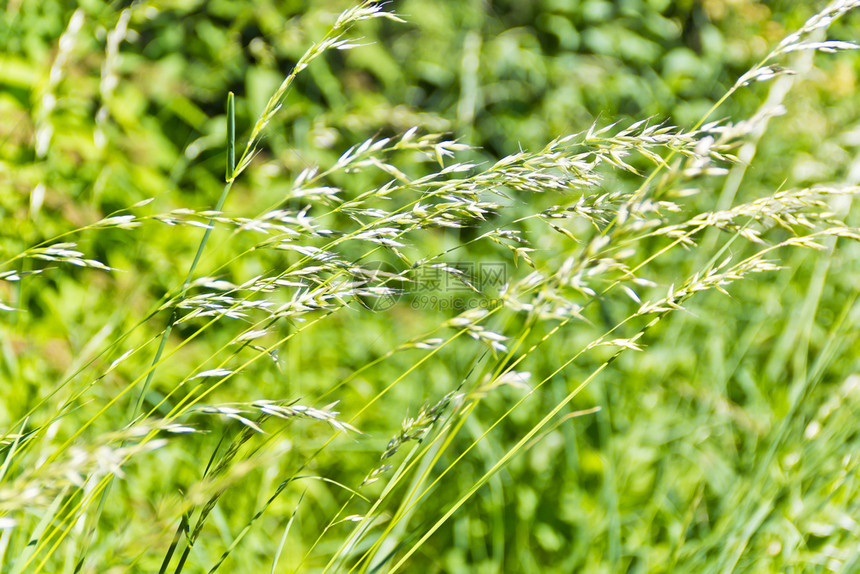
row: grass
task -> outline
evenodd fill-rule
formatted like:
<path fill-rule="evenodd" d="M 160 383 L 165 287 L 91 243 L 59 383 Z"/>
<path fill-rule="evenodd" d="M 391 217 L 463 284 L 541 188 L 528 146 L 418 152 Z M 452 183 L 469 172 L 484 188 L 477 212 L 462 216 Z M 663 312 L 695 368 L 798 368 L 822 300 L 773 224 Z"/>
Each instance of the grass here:
<path fill-rule="evenodd" d="M 2 151 L 6 187 L 26 190 L 26 199 L 4 203 L 3 266 L 0 270 L 4 405 L 0 477 L 0 562 L 3 572 L 215 572 L 219 570 L 353 572 L 441 571 L 468 572 L 853 571 L 856 567 L 856 413 L 858 405 L 855 170 L 848 153 L 852 131 L 805 142 L 827 109 L 821 59 L 856 67 L 856 44 L 839 39 L 857 2 L 837 0 L 810 14 L 741 73 L 684 128 L 659 119 L 595 121 L 532 148 L 496 142 L 486 151 L 471 144 L 499 133 L 488 122 L 509 120 L 480 115 L 482 39 L 473 33 L 465 38 L 455 134 L 426 128 L 450 120 L 410 111 L 417 124 L 401 131 L 391 124 L 334 152 L 339 132 L 325 122 L 348 122 L 349 113 L 302 124 L 301 88 L 339 102 L 332 67 L 367 48 L 357 36 L 396 38 L 384 26 L 408 26 L 397 7 L 365 1 L 335 15 L 308 10 L 314 40 L 276 83 L 264 34 L 248 44 L 261 64 L 246 71 L 258 104 L 225 90 L 226 114 L 211 117 L 181 90 L 166 98 L 144 80 L 125 84 L 132 62 L 145 69 L 165 38 L 123 57 L 123 43 L 154 30 L 175 31 L 173 16 L 143 2 L 114 13 L 86 7 L 65 15 L 64 29 L 39 18 L 58 37 L 45 80 L 31 83 L 14 65 L 1 74 L 6 85 L 24 84 L 36 105 L 22 109 L 13 90 L 2 104 L 19 115 L 30 137 L 8 135 Z M 617 33 L 592 6 L 585 42 Z M 167 143 L 174 115 L 195 126 L 184 145 Z M 224 75 L 234 74 L 236 37 L 221 43 Z M 288 142 L 281 123 L 290 120 L 315 144 Z M 368 67 L 386 79 L 391 57 L 378 52 Z M 216 14 L 199 28 L 213 47 L 219 35 Z M 826 126 L 857 120 L 848 102 Z M 34 16 L 18 5 L 7 10 L 7 23 Z M 832 179 L 808 176 L 828 173 L 812 153 L 832 158 Z M 96 55 L 87 30 L 101 31 L 103 52 Z"/>

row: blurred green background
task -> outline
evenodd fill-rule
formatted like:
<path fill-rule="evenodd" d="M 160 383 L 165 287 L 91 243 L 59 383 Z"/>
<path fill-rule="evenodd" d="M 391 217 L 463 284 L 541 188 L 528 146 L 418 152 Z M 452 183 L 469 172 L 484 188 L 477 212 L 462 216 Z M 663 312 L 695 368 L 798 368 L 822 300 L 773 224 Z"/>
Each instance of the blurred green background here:
<path fill-rule="evenodd" d="M 422 572 L 855 572 L 860 568 L 857 464 L 860 399 L 856 246 L 841 244 L 836 252 L 789 253 L 785 270 L 731 287 L 732 298 L 709 293 L 647 335 L 647 352 L 624 355 L 574 401 L 573 410 L 601 406 L 600 413 L 562 420 L 525 454 L 514 459 L 415 554 L 407 571 Z M 446 132 L 477 148 L 462 157 L 486 162 L 592 126 L 651 118 L 690 129 L 742 74 L 821 6 L 817 2 L 730 0 L 547 0 L 520 2 L 396 0 L 386 6 L 407 22 L 363 21 L 352 32 L 366 46 L 328 53 L 299 75 L 250 170 L 237 180 L 225 209 L 233 217 L 252 217 L 282 201 L 291 179 L 311 164 L 330 165 L 349 147 L 373 136 L 395 136 L 416 125 L 423 132 Z M 175 0 L 123 3 L 8 0 L 0 11 L 0 244 L 3 258 L 153 196 L 144 213 L 213 208 L 223 185 L 226 92 L 236 92 L 240 142 L 297 58 L 326 31 L 347 1 Z M 105 345 L 149 315 L 160 297 L 181 284 L 203 231 L 152 222 L 133 230 L 99 230 L 73 235 L 84 253 L 122 271 L 110 273 L 64 265 L 14 284 L 0 281 L 0 300 L 22 311 L 0 314 L 0 424 L 10 426 Z M 386 312 L 372 313 L 356 305 L 315 324 L 284 345 L 277 361 L 258 361 L 206 400 L 216 402 L 285 398 L 320 407 L 336 399 L 346 420 L 426 353 L 416 350 L 398 353 L 325 397 L 321 396 L 360 367 L 455 315 L 451 310 L 415 310 L 406 298 Z M 856 184 L 860 177 L 856 54 L 818 54 L 785 99 L 785 114 L 771 121 L 733 199 L 738 203 L 788 188 L 825 182 Z M 114 486 L 84 571 L 157 571 L 174 531 L 176 501 L 199 477 L 218 440 L 242 427 L 227 419 L 189 419 L 211 433 L 173 439 L 168 447 L 137 459 Z M 483 370 L 489 358 L 479 343 L 464 338 L 415 370 L 353 424 L 367 434 L 341 437 L 316 457 L 307 472 L 357 488 L 405 418 Z M 280 562 L 283 571 L 320 571 L 350 529 L 349 523 L 333 526 L 300 565 L 349 493 L 323 481 L 306 481 L 285 491 L 238 546 L 225 566 L 244 572 L 265 571 L 293 509 L 299 508 Z M 271 439 L 292 444 L 284 456 L 247 476 L 222 498 L 193 552 L 188 571 L 208 571 L 275 488 L 327 440 L 329 428 L 297 420 Z M 412 518 L 409 529 L 420 535 L 510 447 L 599 364 L 588 358 L 561 373 L 484 439 L 436 488 Z M 259 239 L 218 230 L 197 272 L 241 282 L 281 264 L 285 255 L 257 250 L 232 260 Z M 145 404 L 156 405 L 171 388 L 235 335 L 241 326 L 221 321 L 162 365 Z M 154 343 L 86 391 L 54 432 L 64 440 L 115 396 L 151 362 Z M 564 328 L 522 364 L 539 382 L 603 329 L 583 323 Z M 444 468 L 523 393 L 507 387 L 484 398 L 440 464 Z M 771 84 L 759 83 L 737 92 L 711 119 L 745 120 L 767 99 Z M 655 262 L 649 275 L 664 287 L 702 267 L 701 253 L 680 251 Z M 511 278 L 527 272 L 496 246 L 482 243 L 454 252 L 447 260 L 504 261 Z M 420 255 L 432 256 L 471 237 L 472 231 L 439 230 L 421 237 Z M 120 428 L 135 394 L 129 393 L 81 438 Z M 162 312 L 134 331 L 124 348 L 142 344 L 163 330 L 168 316 Z M 32 416 L 32 425 L 50 419 L 72 391 L 67 386 Z M 833 26 L 830 36 L 851 41 L 860 31 L 856 13 Z M 725 180 L 712 179 L 697 200 L 704 209 L 719 203 Z M 74 390 L 93 382 L 116 357 L 104 358 L 75 378 Z M 565 249 L 561 237 L 540 237 L 538 257 L 548 260 Z M 363 174 L 335 181 L 352 194 L 376 180 Z M 610 300 L 602 307 L 608 322 L 625 317 L 630 305 Z M 504 334 L 522 331 L 521 319 L 508 315 L 491 325 Z M 171 349 L 195 329 L 174 329 Z M 77 13 L 80 26 L 61 40 Z M 535 326 L 534 342 L 552 328 Z M 604 186 L 625 185 L 623 178 L 608 178 Z M 517 209 L 530 214 L 543 199 Z M 70 560 L 59 553 L 55 572 Z M 277 325 L 282 336 L 297 326 Z"/>

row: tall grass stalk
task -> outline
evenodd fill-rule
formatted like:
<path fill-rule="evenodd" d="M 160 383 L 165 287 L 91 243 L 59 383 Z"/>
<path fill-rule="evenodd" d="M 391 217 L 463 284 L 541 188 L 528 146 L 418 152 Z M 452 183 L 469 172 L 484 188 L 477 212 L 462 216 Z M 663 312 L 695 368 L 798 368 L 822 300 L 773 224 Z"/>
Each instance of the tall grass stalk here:
<path fill-rule="evenodd" d="M 99 546 L 124 543 L 110 537 L 106 518 L 113 480 L 127 472 L 145 475 L 153 452 L 198 461 L 205 430 L 219 435 L 205 465 L 176 477 L 182 495 L 158 500 L 151 548 L 141 548 L 129 568 L 217 572 L 238 552 L 256 552 L 253 531 L 277 515 L 286 518 L 279 541 L 267 547 L 271 572 L 280 571 L 293 536 L 308 540 L 289 567 L 354 572 L 401 571 L 413 567 L 423 547 L 512 463 L 569 421 L 604 414 L 602 406 L 565 412 L 625 358 L 664 336 L 669 319 L 709 292 L 728 295 L 739 282 L 782 270 L 792 261 L 784 253 L 798 250 L 821 254 L 800 318 L 805 332 L 783 336 L 765 371 L 778 371 L 794 351 L 785 412 L 752 470 L 756 482 L 771 488 L 773 467 L 809 396 L 843 344 L 857 294 L 840 307 L 817 359 L 807 365 L 815 314 L 828 287 L 829 255 L 860 234 L 849 222 L 857 186 L 817 183 L 734 203 L 764 131 L 783 112 L 792 82 L 778 84 L 756 114 L 740 122 L 710 121 L 715 111 L 741 89 L 809 67 L 814 53 L 854 51 L 858 45 L 824 37 L 832 25 L 860 2 L 836 0 L 808 20 L 736 81 L 689 130 L 649 120 L 592 127 L 554 139 L 536 151 L 521 150 L 491 163 L 479 161 L 477 150 L 454 138 L 413 128 L 395 136 L 376 136 L 350 147 L 326 167 L 308 165 L 289 182 L 283 195 L 253 217 L 226 205 L 232 190 L 266 168 L 261 145 L 300 73 L 327 52 L 359 46 L 345 34 L 358 22 L 379 18 L 404 22 L 377 2 L 365 1 L 343 12 L 297 61 L 264 106 L 237 155 L 236 101 L 231 91 L 226 98 L 225 182 L 214 208 L 147 213 L 148 200 L 28 247 L 4 261 L 0 281 L 18 282 L 76 267 L 87 273 L 116 271 L 97 257 L 85 255 L 87 235 L 112 232 L 139 233 L 144 226 L 204 230 L 185 275 L 121 335 L 91 349 L 69 376 L 46 388 L 0 440 L 6 452 L 0 471 L 0 562 L 12 572 L 102 571 L 110 557 Z M 487 258 L 487 252 L 516 266 L 489 308 L 450 313 L 418 312 L 430 328 L 331 377 L 306 397 L 287 385 L 284 396 L 247 399 L 235 390 L 267 364 L 294 384 L 302 373 L 294 363 L 285 364 L 279 353 L 325 327 L 338 331 L 354 314 L 379 327 L 380 305 L 410 294 L 425 271 L 452 280 L 476 295 L 489 295 L 450 258 Z M 712 572 L 735 572 L 772 508 L 772 499 L 751 490 L 720 500 L 719 520 L 697 546 Z M 107 37 L 93 132 L 104 149 L 110 101 L 117 86 L 119 50 L 134 14 L 128 7 Z M 465 354 L 454 384 L 440 391 L 432 382 L 417 386 L 420 406 L 391 428 L 389 406 L 407 381 L 429 377 L 434 365 Z M 271 479 L 238 520 L 226 520 L 220 508 L 245 495 L 239 486 L 266 472 Z M 70 44 L 85 24 L 77 11 L 62 36 L 45 94 L 57 90 Z M 325 500 L 313 537 L 303 530 L 307 496 L 321 483 L 345 498 Z M 622 567 L 621 521 L 617 501 L 608 504 L 608 564 Z M 52 140 L 50 99 L 37 110 L 36 158 L 45 158 Z M 318 476 L 316 465 L 345 453 L 343 476 Z M 704 192 L 728 173 L 719 201 L 710 201 Z M 679 542 L 666 563 L 689 565 Z M 437 241 L 447 230 L 464 234 L 454 246 Z M 336 440 L 348 434 L 363 450 L 348 451 Z M 574 379 L 554 397 L 549 390 L 565 375 Z M 223 243 L 207 250 L 212 234 L 223 231 Z M 669 325 L 673 337 L 683 336 L 686 322 Z M 127 380 L 111 378 L 126 366 L 135 367 Z M 606 490 L 612 494 L 616 470 L 609 467 Z M 466 469 L 479 451 L 485 468 Z M 550 407 L 526 415 L 542 397 Z M 220 529 L 220 541 L 207 540 L 209 528 Z M 279 499 L 302 488 L 296 502 Z M 182 331 L 184 340 L 170 347 L 174 333 Z M 0 312 L 24 311 L 0 302 Z M 126 417 L 114 414 L 128 400 Z M 349 392 L 361 391 L 356 405 Z"/>

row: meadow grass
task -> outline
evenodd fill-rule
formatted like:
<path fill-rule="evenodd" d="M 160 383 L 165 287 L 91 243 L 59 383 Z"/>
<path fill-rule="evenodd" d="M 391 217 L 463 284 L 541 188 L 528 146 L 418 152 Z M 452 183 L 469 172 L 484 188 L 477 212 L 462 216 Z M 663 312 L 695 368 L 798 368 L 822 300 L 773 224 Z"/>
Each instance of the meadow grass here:
<path fill-rule="evenodd" d="M 470 572 L 854 571 L 857 567 L 856 478 L 857 326 L 855 177 L 786 186 L 787 174 L 764 174 L 779 183 L 744 190 L 772 124 L 789 120 L 815 56 L 851 58 L 858 45 L 828 36 L 860 2 L 836 0 L 773 45 L 687 128 L 654 118 L 595 122 L 572 134 L 496 158 L 450 134 L 414 127 L 361 140 L 337 155 L 283 175 L 274 128 L 302 78 L 333 53 L 364 50 L 356 29 L 382 21 L 404 25 L 394 6 L 364 1 L 331 18 L 243 130 L 251 105 L 231 92 L 208 134 L 183 148 L 181 162 L 196 160 L 191 146 L 217 152 L 220 195 L 203 201 L 213 176 L 200 174 L 197 208 L 178 205 L 168 192 L 105 210 L 78 227 L 47 223 L 45 230 L 5 242 L 0 293 L 6 362 L 0 481 L 0 561 L 3 572 L 214 572 L 219 570 L 353 572 L 439 571 Z M 3 161 L 47 167 L 28 175 L 27 220 L 39 224 L 47 190 L 65 173 L 57 166 L 71 143 L 54 141 L 57 98 L 88 24 L 84 9 L 71 12 L 29 118 L 33 134 L 29 152 Z M 104 34 L 104 56 L 91 82 L 100 102 L 89 125 L 94 148 L 80 151 L 107 173 L 123 108 L 112 103 L 122 90 L 122 43 L 154 7 L 140 2 L 122 10 Z M 76 342 L 75 354 L 24 358 L 21 341 L 52 341 L 59 329 Z M 719 120 L 723 104 L 743 95 L 761 97 L 755 113 Z M 62 315 L 69 306 L 92 307 L 92 315 Z M 461 99 L 460 121 L 476 112 Z M 168 261 L 166 278 L 147 270 Z"/>

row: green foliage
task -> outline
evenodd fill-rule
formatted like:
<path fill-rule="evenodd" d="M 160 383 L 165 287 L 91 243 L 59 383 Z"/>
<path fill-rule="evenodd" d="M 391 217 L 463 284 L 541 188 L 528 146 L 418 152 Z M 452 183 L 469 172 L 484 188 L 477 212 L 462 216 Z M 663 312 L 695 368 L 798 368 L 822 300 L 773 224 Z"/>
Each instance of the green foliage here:
<path fill-rule="evenodd" d="M 416 571 L 421 572 L 746 572 L 857 571 L 857 417 L 860 410 L 857 190 L 860 123 L 856 95 L 858 21 L 851 1 L 814 6 L 796 2 L 623 0 L 504 2 L 402 0 L 397 2 L 172 0 L 119 3 L 10 0 L 0 13 L 0 355 L 0 572 Z M 505 281 L 480 281 L 482 269 Z"/>

